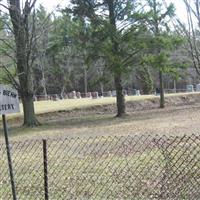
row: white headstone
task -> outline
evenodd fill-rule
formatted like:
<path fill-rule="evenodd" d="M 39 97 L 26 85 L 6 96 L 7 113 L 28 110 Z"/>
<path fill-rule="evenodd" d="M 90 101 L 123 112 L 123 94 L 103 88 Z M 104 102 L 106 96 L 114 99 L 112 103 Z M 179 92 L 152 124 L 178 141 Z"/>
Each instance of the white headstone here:
<path fill-rule="evenodd" d="M 69 98 L 72 99 L 76 99 L 77 98 L 76 95 L 76 91 L 73 91 L 69 93 Z"/>
<path fill-rule="evenodd" d="M 87 92 L 86 94 L 86 98 L 92 98 L 92 96 L 91 92 Z"/>
<path fill-rule="evenodd" d="M 107 94 L 108 97 L 112 97 L 112 91 L 108 91 Z"/>
<path fill-rule="evenodd" d="M 76 96 L 78 99 L 81 99 L 81 94 L 82 93 L 78 92 L 77 91 Z"/>
<path fill-rule="evenodd" d="M 197 84 L 196 87 L 196 91 L 199 92 L 200 92 L 200 84 Z"/>
<path fill-rule="evenodd" d="M 99 98 L 98 92 L 93 92 L 92 94 L 92 98 L 95 99 Z"/>
<path fill-rule="evenodd" d="M 140 90 L 136 90 L 136 96 L 140 96 Z"/>
<path fill-rule="evenodd" d="M 133 95 L 136 95 L 137 91 L 136 89 L 133 89 Z"/>
<path fill-rule="evenodd" d="M 194 88 L 193 85 L 186 85 L 186 91 L 189 92 L 194 92 Z"/>
<path fill-rule="evenodd" d="M 78 98 L 76 96 L 76 91 L 72 91 L 72 98 L 74 99 Z"/>
<path fill-rule="evenodd" d="M 115 97 L 116 95 L 116 90 L 113 90 L 112 92 L 112 96 Z"/>
<path fill-rule="evenodd" d="M 0 114 L 7 114 L 16 113 L 20 112 L 19 101 L 18 93 L 17 90 L 13 89 L 10 87 L 6 85 L 0 85 Z"/>

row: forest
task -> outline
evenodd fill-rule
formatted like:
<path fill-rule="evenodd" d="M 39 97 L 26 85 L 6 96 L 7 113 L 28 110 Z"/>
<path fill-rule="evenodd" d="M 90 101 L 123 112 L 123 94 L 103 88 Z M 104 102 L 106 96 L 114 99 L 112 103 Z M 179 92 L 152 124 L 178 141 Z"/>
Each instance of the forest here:
<path fill-rule="evenodd" d="M 70 5 L 64 8 L 60 7 L 50 13 L 41 5 L 35 8 L 36 0 L 9 0 L 5 2 L 0 0 L 0 84 L 10 84 L 18 90 L 21 101 L 23 105 L 25 126 L 36 126 L 40 124 L 34 114 L 34 97 L 57 95 L 61 98 L 70 98 L 66 95 L 73 91 L 79 92 L 84 98 L 88 92 L 97 92 L 101 95 L 108 91 L 116 90 L 117 108 L 117 117 L 126 115 L 126 106 L 124 96 L 124 90 L 131 92 L 135 89 L 140 90 L 141 94 L 153 94 L 156 88 L 159 88 L 160 98 L 160 108 L 165 107 L 164 95 L 165 91 L 172 90 L 185 89 L 187 84 L 198 84 L 200 71 L 199 47 L 200 13 L 199 8 L 200 2 L 196 0 L 190 4 L 188 0 L 182 0 L 186 8 L 187 22 L 181 21 L 176 15 L 176 10 L 173 4 L 167 4 L 165 0 L 146 0 L 142 1 L 122 0 L 71 0 Z"/>

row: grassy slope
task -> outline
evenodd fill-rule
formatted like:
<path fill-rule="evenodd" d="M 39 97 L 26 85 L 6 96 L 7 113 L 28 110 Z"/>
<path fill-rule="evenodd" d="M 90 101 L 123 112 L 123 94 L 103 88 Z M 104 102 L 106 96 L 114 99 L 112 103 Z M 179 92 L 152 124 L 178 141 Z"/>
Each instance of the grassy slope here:
<path fill-rule="evenodd" d="M 48 113 L 57 111 L 62 110 L 71 110 L 79 108 L 89 107 L 99 105 L 105 105 L 112 104 L 116 103 L 116 98 L 114 97 L 104 97 L 106 98 L 92 99 L 68 99 L 57 101 L 41 101 L 35 102 L 35 108 L 36 114 Z M 141 96 L 128 96 L 126 97 L 126 101 L 136 101 L 148 99 L 159 98 L 158 96 L 152 95 L 143 95 Z M 179 93 L 177 94 L 167 94 L 164 96 L 173 96 L 186 95 L 190 95 L 187 93 Z M 13 114 L 8 117 L 9 118 L 17 117 L 22 116 L 22 106 L 20 106 L 21 108 L 21 113 L 19 114 Z"/>
<path fill-rule="evenodd" d="M 30 129 L 28 128 L 20 127 L 22 120 L 22 114 L 12 115 L 8 117 L 13 119 L 9 123 L 10 130 L 9 131 L 10 135 L 17 136 L 12 139 L 21 139 L 34 137 L 59 136 L 84 136 L 111 135 L 137 134 L 144 134 L 148 133 L 168 134 L 173 132 L 173 134 L 187 133 L 191 132 L 190 126 L 194 127 L 198 127 L 197 120 L 199 118 L 198 109 L 190 106 L 185 111 L 178 107 L 175 113 L 174 108 L 169 112 L 167 107 L 163 110 L 158 109 L 150 111 L 135 112 L 125 119 L 117 119 L 113 118 L 113 113 L 101 114 L 78 112 L 75 116 L 66 114 L 65 112 L 52 113 L 59 110 L 71 110 L 76 108 L 89 107 L 97 105 L 112 104 L 115 102 L 115 98 L 104 98 L 102 99 L 84 99 L 70 100 L 70 99 L 59 101 L 41 101 L 35 103 L 36 111 L 38 113 L 47 113 L 44 115 L 39 115 L 39 119 L 42 123 L 42 126 Z M 134 101 L 152 98 L 159 98 L 154 96 L 126 97 L 126 101 Z M 171 95 L 165 95 L 168 96 L 172 96 L 185 95 L 187 94 L 175 94 Z M 2 131 L 0 131 L 0 140 L 2 139 L 1 136 Z M 14 118 L 18 115 L 17 119 Z"/>
<path fill-rule="evenodd" d="M 83 199 L 102 199 L 102 197 L 109 199 L 115 199 L 119 198 L 126 199 L 131 199 L 134 195 L 135 199 L 149 199 L 149 195 L 156 195 L 160 193 L 160 184 L 163 185 L 162 180 L 169 185 L 174 195 L 176 191 L 177 198 L 190 199 L 183 196 L 193 192 L 192 197 L 196 194 L 191 190 L 196 184 L 196 175 L 195 177 L 199 156 L 192 159 L 190 145 L 185 146 L 180 144 L 180 148 L 185 155 L 180 158 L 176 151 L 167 150 L 171 153 L 171 163 L 176 163 L 177 168 L 172 166 L 167 172 L 165 166 L 166 162 L 163 157 L 163 149 L 159 150 L 157 148 L 137 153 L 131 150 L 135 146 L 129 141 L 119 143 L 114 139 L 106 139 L 102 137 L 101 141 L 98 139 L 89 139 L 92 145 L 85 145 L 85 141 L 79 139 L 75 142 L 72 139 L 69 144 L 67 139 L 65 143 L 56 141 L 52 141 L 48 147 L 50 152 L 49 157 L 49 177 L 50 195 L 52 199 L 74 199 L 78 198 Z M 43 135 L 58 134 L 58 132 L 70 132 L 74 137 L 73 132 L 81 135 L 83 131 L 87 134 L 101 135 L 102 133 L 115 134 L 121 133 L 125 130 L 135 134 L 133 127 L 146 128 L 154 128 L 153 123 L 163 125 L 159 129 L 166 127 L 165 132 L 175 121 L 174 127 L 182 126 L 188 122 L 183 120 L 185 115 L 180 111 L 176 111 L 175 116 L 165 116 L 167 110 L 161 111 L 156 110 L 155 112 L 145 113 L 141 117 L 139 113 L 124 119 L 116 119 L 108 115 L 80 117 L 76 119 L 66 119 L 60 118 L 58 121 L 47 123 L 40 127 L 31 129 L 16 128 L 15 133 L 20 134 Z M 14 147 L 14 162 L 18 195 L 19 199 L 25 199 L 34 200 L 38 198 L 43 198 L 43 172 L 41 148 L 41 143 L 32 140 L 31 145 L 28 144 L 21 146 L 16 143 Z M 90 100 L 85 99 L 79 100 L 67 100 L 56 102 L 36 102 L 36 113 L 52 112 L 58 110 L 66 110 L 88 106 L 103 104 L 114 103 L 115 98 L 104 98 L 106 99 Z M 11 193 L 9 189 L 10 185 L 7 170 L 6 154 L 0 150 L 1 156 L 0 164 L 3 177 L 0 186 L 0 196 L 4 199 L 12 199 L 7 195 Z M 150 96 L 140 97 L 128 97 L 127 100 L 140 100 L 146 98 L 155 98 Z M 194 117 L 194 113 L 197 109 L 195 107 L 193 113 L 187 113 L 187 118 L 190 119 L 194 118 L 199 123 L 198 119 Z M 178 188 L 184 189 L 191 188 L 184 194 L 174 190 Z M 162 177 L 166 177 L 165 173 L 169 173 L 169 181 L 163 180 Z M 193 168 L 186 167 L 191 160 Z M 101 151 L 96 147 L 104 146 Z M 180 112 L 179 117 L 176 117 L 178 112 Z M 117 149 L 121 146 L 121 152 Z M 193 146 L 197 148 L 196 142 Z M 71 155 L 75 150 L 76 154 Z M 168 122 L 172 117 L 172 122 Z M 127 152 L 123 149 L 127 147 Z M 105 154 L 102 154 L 106 148 Z M 93 150 L 97 148 L 96 152 Z"/>
<path fill-rule="evenodd" d="M 113 104 L 116 102 L 116 98 L 112 97 L 104 97 L 106 98 L 92 99 L 87 99 L 89 98 L 81 99 L 68 99 L 56 101 L 41 101 L 35 102 L 35 110 L 37 114 L 39 114 L 53 112 L 61 110 L 71 110 L 79 108 L 89 107 L 98 105 L 102 105 Z M 151 95 L 146 95 L 142 96 L 132 96 L 126 97 L 126 100 L 129 101 L 135 101 L 147 99 L 156 98 L 155 96 Z M 17 116 L 22 115 L 22 105 L 21 108 L 21 113 L 19 114 L 14 114 L 10 116 Z"/>

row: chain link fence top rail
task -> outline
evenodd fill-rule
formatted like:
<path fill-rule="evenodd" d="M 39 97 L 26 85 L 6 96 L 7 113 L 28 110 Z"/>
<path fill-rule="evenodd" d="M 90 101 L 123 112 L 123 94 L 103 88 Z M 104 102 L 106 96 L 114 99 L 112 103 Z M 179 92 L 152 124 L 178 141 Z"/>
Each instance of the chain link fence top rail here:
<path fill-rule="evenodd" d="M 48 180 L 47 190 L 44 189 L 44 148 L 42 140 L 18 142 L 11 142 L 11 153 L 12 157 L 17 197 L 18 200 L 41 200 L 45 199 L 45 192 L 48 192 L 48 196 L 50 200 L 69 200 L 73 199 L 88 200 L 92 199 L 97 200 L 103 199 L 124 200 L 152 200 L 156 199 L 171 200 L 196 200 L 200 199 L 200 136 L 183 136 L 179 137 L 157 136 L 130 136 L 118 137 L 110 136 L 104 137 L 82 138 L 46 139 L 46 174 L 46 182 Z M 6 153 L 6 149 L 4 144 L 0 144 L 0 200 L 11 200 L 12 197 Z"/>

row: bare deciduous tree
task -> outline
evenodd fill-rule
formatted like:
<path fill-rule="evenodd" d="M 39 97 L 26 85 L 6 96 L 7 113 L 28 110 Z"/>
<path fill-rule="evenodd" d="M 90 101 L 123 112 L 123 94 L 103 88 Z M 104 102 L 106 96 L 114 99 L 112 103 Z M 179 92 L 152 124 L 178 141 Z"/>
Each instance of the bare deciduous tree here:
<path fill-rule="evenodd" d="M 37 0 L 26 0 L 24 4 L 19 0 L 8 0 L 6 5 L 0 5 L 7 9 L 9 13 L 12 26 L 11 31 L 14 36 L 15 49 L 15 53 L 13 61 L 16 66 L 17 75 L 17 79 L 10 74 L 9 73 L 9 69 L 4 65 L 3 67 L 9 76 L 10 80 L 15 86 L 18 90 L 23 104 L 24 118 L 24 126 L 35 126 L 40 125 L 35 115 L 33 99 L 33 87 L 32 72 L 32 68 L 35 58 L 36 33 L 35 24 L 35 20 L 34 7 Z"/>
<path fill-rule="evenodd" d="M 186 25 L 179 20 L 177 20 L 179 24 L 187 39 L 189 48 L 187 48 L 189 54 L 191 58 L 193 65 L 195 68 L 197 73 L 200 75 L 200 32 L 200 1 L 198 0 L 191 1 L 187 0 L 183 0 L 184 3 L 186 8 L 187 16 L 187 25 Z"/>

